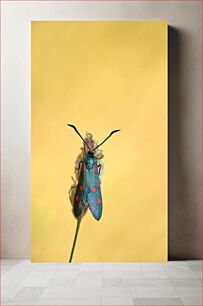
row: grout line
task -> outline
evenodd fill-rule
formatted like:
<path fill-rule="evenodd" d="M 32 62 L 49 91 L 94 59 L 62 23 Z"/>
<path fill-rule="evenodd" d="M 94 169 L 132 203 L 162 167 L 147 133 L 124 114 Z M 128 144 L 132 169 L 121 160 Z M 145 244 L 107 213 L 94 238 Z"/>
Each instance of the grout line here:
<path fill-rule="evenodd" d="M 133 290 L 132 289 L 136 290 L 135 291 L 136 298 L 135 296 L 136 299 L 138 296 L 137 290 L 136 287 L 131 288 L 133 287 L 129 287 L 130 289 L 131 296 L 130 296 L 132 300 L 134 306 L 134 298 L 132 292 Z"/>
<path fill-rule="evenodd" d="M 174 288 L 175 292 L 176 292 L 178 297 L 180 300 L 183 306 L 184 304 L 177 290 L 176 289 L 176 288 L 172 283 L 170 278 L 167 272 L 166 270 L 166 272 L 168 276 L 169 281 L 171 284 L 172 288 Z"/>
<path fill-rule="evenodd" d="M 101 306 L 103 302 L 102 298 L 102 294 L 103 282 L 103 262 L 102 264 L 102 269 L 101 282 Z"/>

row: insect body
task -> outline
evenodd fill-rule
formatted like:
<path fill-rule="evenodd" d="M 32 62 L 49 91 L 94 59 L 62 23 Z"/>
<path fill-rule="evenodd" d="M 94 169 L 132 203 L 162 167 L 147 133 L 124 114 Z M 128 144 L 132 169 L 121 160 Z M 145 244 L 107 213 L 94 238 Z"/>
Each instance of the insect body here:
<path fill-rule="evenodd" d="M 87 208 L 88 207 L 95 218 L 98 220 L 101 218 L 102 212 L 102 199 L 100 182 L 99 175 L 101 166 L 98 164 L 96 156 L 94 155 L 94 151 L 100 146 L 114 133 L 120 130 L 116 130 L 112 131 L 108 137 L 104 139 L 104 141 L 93 149 L 90 148 L 78 131 L 74 125 L 67 124 L 72 127 L 80 137 L 83 141 L 84 145 L 87 147 L 88 151 L 84 159 L 85 160 L 80 161 L 78 170 L 80 170 L 80 174 L 74 200 L 73 211 L 76 218 L 79 218 Z"/>

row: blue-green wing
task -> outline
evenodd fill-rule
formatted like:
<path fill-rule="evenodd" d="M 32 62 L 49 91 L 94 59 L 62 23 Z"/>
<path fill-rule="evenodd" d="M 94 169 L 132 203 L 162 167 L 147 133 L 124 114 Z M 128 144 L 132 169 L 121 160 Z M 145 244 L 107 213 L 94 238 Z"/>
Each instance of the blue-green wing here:
<path fill-rule="evenodd" d="M 89 208 L 94 217 L 98 220 L 101 218 L 102 212 L 102 199 L 100 183 L 98 172 L 94 171 L 92 171 L 89 176 L 89 180 L 87 182 L 87 191 L 86 195 Z"/>
<path fill-rule="evenodd" d="M 85 186 L 84 166 L 84 165 L 83 164 L 81 170 L 78 184 L 75 195 L 73 209 L 74 216 L 77 218 L 80 217 L 80 216 L 85 208 L 86 199 Z"/>

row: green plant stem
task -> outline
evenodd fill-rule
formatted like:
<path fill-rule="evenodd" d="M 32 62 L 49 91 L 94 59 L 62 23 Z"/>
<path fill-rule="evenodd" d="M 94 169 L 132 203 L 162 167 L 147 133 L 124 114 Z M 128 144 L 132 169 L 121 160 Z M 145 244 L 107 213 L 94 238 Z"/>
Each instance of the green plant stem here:
<path fill-rule="evenodd" d="M 79 230 L 81 221 L 82 220 L 82 216 L 84 214 L 81 214 L 81 216 L 77 219 L 77 223 L 75 235 L 72 248 L 70 257 L 69 262 L 70 263 L 71 263 L 73 256 L 75 248 L 76 243 Z"/>

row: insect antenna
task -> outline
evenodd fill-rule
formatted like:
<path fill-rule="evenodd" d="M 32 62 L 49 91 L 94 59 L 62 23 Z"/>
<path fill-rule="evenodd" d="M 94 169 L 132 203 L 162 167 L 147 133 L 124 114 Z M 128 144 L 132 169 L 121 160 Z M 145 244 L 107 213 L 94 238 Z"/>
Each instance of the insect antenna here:
<path fill-rule="evenodd" d="M 83 142 L 87 147 L 90 151 L 92 151 L 88 145 L 79 132 L 75 126 L 70 124 L 66 124 L 71 127 L 72 127 L 79 136 L 83 141 Z"/>
<path fill-rule="evenodd" d="M 114 130 L 110 133 L 108 137 L 107 137 L 97 146 L 91 151 L 93 151 L 97 149 L 99 147 L 105 142 L 108 140 L 106 139 L 108 139 L 115 133 L 120 131 L 119 128 L 118 130 Z"/>

